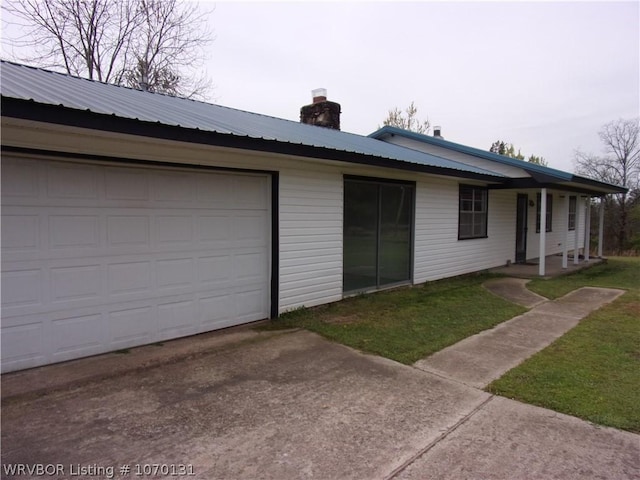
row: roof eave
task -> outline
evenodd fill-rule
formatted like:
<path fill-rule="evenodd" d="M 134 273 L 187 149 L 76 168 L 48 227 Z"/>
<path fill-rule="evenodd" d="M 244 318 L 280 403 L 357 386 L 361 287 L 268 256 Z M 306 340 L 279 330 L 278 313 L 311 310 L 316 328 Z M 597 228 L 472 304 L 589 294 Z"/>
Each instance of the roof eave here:
<path fill-rule="evenodd" d="M 565 186 L 570 189 L 577 189 L 584 193 L 597 195 L 597 196 L 615 193 L 624 193 L 629 190 L 624 187 L 606 183 L 572 174 L 571 173 L 510 158 L 497 154 L 459 144 L 446 140 L 408 131 L 390 126 L 384 126 L 368 136 L 379 139 L 389 135 L 399 135 L 426 143 L 451 149 L 459 152 L 523 169 L 535 182 L 536 187 L 545 186 Z"/>
<path fill-rule="evenodd" d="M 593 180 L 580 178 L 579 181 L 563 182 L 551 181 L 539 181 L 529 177 L 523 178 L 512 178 L 502 184 L 490 186 L 491 189 L 535 189 L 546 188 L 567 191 L 597 197 L 618 193 L 625 193 L 628 189 L 622 187 L 614 186 Z"/>
<path fill-rule="evenodd" d="M 270 139 L 258 138 L 170 125 L 69 108 L 61 105 L 53 105 L 10 97 L 2 96 L 1 101 L 2 116 L 32 121 L 155 138 L 223 147 L 284 154 L 310 158 L 368 165 L 453 177 L 471 179 L 497 183 L 505 181 L 505 177 L 421 164 L 372 155 L 309 145 L 297 144 Z"/>

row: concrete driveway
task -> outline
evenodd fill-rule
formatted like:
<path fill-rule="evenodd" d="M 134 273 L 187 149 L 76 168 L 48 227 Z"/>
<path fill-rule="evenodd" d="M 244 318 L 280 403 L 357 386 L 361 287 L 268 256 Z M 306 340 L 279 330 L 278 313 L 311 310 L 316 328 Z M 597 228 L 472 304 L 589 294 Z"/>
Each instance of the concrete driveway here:
<path fill-rule="evenodd" d="M 640 436 L 590 424 L 571 417 L 497 397 L 458 382 L 374 356 L 365 355 L 303 330 L 283 333 L 249 334 L 196 352 L 167 355 L 175 345 L 188 345 L 188 340 L 159 347 L 145 347 L 158 361 L 142 362 L 134 351 L 130 356 L 113 354 L 3 377 L 2 434 L 2 478 L 111 478 L 297 479 L 562 478 L 638 478 L 640 474 Z M 55 475 L 8 474 L 19 467 L 58 469 Z M 100 377 L 73 378 L 75 374 L 89 370 L 103 373 Z M 138 367 L 119 371 L 113 365 L 137 361 Z M 65 379 L 73 379 L 64 388 L 55 389 L 55 377 L 63 386 Z M 48 383 L 46 395 L 37 386 Z"/>

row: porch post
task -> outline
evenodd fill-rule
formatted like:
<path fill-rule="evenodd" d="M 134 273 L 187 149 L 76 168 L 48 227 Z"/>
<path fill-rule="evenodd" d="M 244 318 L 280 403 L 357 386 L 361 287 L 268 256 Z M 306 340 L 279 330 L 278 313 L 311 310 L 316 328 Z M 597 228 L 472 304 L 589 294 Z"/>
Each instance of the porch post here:
<path fill-rule="evenodd" d="M 580 221 L 580 213 L 582 209 L 581 202 L 579 201 L 580 197 L 577 197 L 576 202 L 576 216 L 575 220 L 574 241 L 574 257 L 573 261 L 574 265 L 578 265 L 579 261 L 579 243 Z"/>
<path fill-rule="evenodd" d="M 598 246 L 598 257 L 601 258 L 603 257 L 603 238 L 604 216 L 604 197 L 600 197 L 599 214 L 599 223 Z"/>
<path fill-rule="evenodd" d="M 539 254 L 539 276 L 545 276 L 546 258 L 546 209 L 547 201 L 546 196 L 547 188 L 541 188 L 540 215 L 540 221 Z"/>
<path fill-rule="evenodd" d="M 568 232 L 569 210 L 569 195 L 564 194 L 564 210 L 565 214 L 564 216 L 565 220 L 564 227 L 563 253 L 562 260 L 562 268 L 567 270 L 568 264 Z"/>
<path fill-rule="evenodd" d="M 586 209 L 585 216 L 586 214 L 585 223 L 585 238 L 584 257 L 586 262 L 590 261 L 590 220 L 591 214 L 590 216 L 591 204 L 591 197 L 587 195 L 586 204 Z"/>

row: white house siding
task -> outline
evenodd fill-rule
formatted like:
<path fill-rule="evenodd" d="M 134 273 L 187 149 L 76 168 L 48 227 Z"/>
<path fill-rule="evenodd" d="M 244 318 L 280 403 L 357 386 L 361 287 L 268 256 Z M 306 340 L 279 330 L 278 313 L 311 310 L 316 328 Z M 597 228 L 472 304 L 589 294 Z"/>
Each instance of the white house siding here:
<path fill-rule="evenodd" d="M 288 168 L 280 172 L 280 312 L 303 306 L 310 307 L 342 299 L 343 189 L 343 177 L 339 170 L 329 167 L 322 168 L 305 166 L 303 162 L 297 162 L 297 168 Z"/>
<path fill-rule="evenodd" d="M 414 274 L 414 283 L 420 283 L 481 270 L 506 264 L 507 260 L 513 261 L 515 256 L 515 237 L 516 195 L 514 191 L 500 190 L 490 190 L 488 205 L 488 238 L 476 239 L 458 240 L 458 228 L 459 182 L 455 180 L 438 180 L 418 181 L 416 196 L 416 208 Z"/>
<path fill-rule="evenodd" d="M 216 166 L 225 168 L 274 171 L 279 173 L 279 239 L 280 243 L 279 308 L 280 313 L 302 306 L 312 306 L 342 299 L 342 197 L 343 181 L 342 170 L 329 162 L 317 162 L 279 155 L 241 151 L 130 136 L 14 120 L 3 119 L 3 144 L 48 150 L 194 165 Z"/>
<path fill-rule="evenodd" d="M 458 152 L 441 147 L 398 135 L 390 136 L 383 138 L 386 142 L 398 145 L 439 156 L 473 166 L 514 178 L 526 177 L 527 175 L 522 169 L 477 157 L 460 152 Z"/>
<path fill-rule="evenodd" d="M 568 231 L 567 240 L 569 253 L 573 251 L 575 243 L 575 234 L 578 233 L 579 249 L 584 248 L 584 234 L 585 206 L 584 199 L 578 194 L 570 192 L 564 192 L 552 190 L 547 190 L 547 193 L 553 195 L 552 224 L 552 232 L 546 232 L 545 251 L 546 256 L 562 253 L 565 239 L 565 233 L 568 228 L 567 215 L 565 209 L 565 198 L 562 196 L 578 196 L 577 208 L 579 208 L 579 222 L 576 226 L 576 231 Z M 528 207 L 527 259 L 534 259 L 539 257 L 540 247 L 539 249 L 540 233 L 536 231 L 537 194 L 541 190 L 527 190 L 519 192 L 528 194 L 529 201 L 533 200 L 534 206 Z M 544 229 L 544 220 L 542 226 Z"/>
<path fill-rule="evenodd" d="M 120 157 L 142 160 L 223 167 L 227 168 L 276 171 L 279 175 L 279 294 L 278 309 L 280 313 L 302 306 L 314 306 L 342 299 L 343 179 L 345 174 L 409 180 L 416 180 L 415 240 L 414 245 L 414 284 L 500 266 L 515 259 L 516 190 L 489 190 L 488 239 L 458 240 L 458 204 L 459 184 L 467 181 L 370 167 L 304 159 L 272 154 L 234 150 L 63 127 L 31 124 L 23 121 L 12 121 L 18 125 L 3 124 L 3 144 L 69 152 Z M 537 257 L 538 237 L 535 233 L 535 208 L 530 208 L 527 258 Z M 554 191 L 554 234 L 559 234 L 563 204 Z M 547 242 L 548 253 L 561 252 L 561 236 L 550 235 Z M 579 232 L 583 231 L 584 214 L 580 214 Z M 535 201 L 535 190 L 525 191 Z M 569 249 L 573 249 L 573 236 L 569 235 Z"/>

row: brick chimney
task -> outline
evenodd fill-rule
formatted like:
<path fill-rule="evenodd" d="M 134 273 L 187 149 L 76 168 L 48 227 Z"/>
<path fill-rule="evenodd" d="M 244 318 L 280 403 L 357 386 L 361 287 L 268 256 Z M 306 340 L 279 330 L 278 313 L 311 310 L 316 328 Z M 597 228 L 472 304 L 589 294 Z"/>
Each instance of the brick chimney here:
<path fill-rule="evenodd" d="M 338 103 L 327 101 L 327 91 L 323 88 L 312 90 L 313 103 L 302 107 L 300 111 L 300 122 L 307 124 L 321 126 L 333 129 L 340 130 L 340 120 L 341 108 Z"/>

